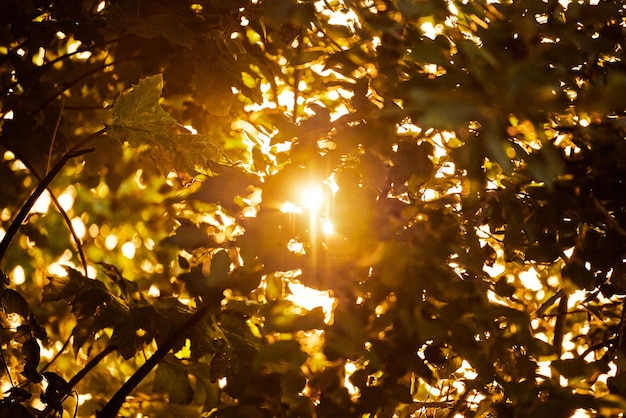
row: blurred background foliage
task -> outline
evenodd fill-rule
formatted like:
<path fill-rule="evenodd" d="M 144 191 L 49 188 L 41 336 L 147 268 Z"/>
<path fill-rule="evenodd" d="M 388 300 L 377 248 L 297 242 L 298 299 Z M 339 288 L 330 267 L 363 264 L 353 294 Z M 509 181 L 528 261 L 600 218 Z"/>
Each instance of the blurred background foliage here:
<path fill-rule="evenodd" d="M 293 0 L 179 1 L 105 0 L 1 0 L 0 5 L 0 310 L 1 386 L 0 417 L 118 416 L 225 417 L 496 417 L 565 417 L 618 416 L 626 409 L 625 330 L 626 260 L 625 7 L 620 1 Z M 35 189 L 51 180 L 43 194 Z"/>

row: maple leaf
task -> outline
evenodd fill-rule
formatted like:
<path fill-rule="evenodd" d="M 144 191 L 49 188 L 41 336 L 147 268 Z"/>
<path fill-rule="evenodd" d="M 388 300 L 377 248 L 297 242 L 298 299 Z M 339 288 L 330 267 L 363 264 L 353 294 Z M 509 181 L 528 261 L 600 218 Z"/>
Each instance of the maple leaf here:
<path fill-rule="evenodd" d="M 163 78 L 161 73 L 153 76 L 143 79 L 129 90 L 121 94 L 114 105 L 112 124 L 107 127 L 108 135 L 122 142 L 126 142 L 141 154 L 154 160 L 160 171 L 164 174 L 174 171 L 181 171 L 191 175 L 219 157 L 219 149 L 210 139 L 205 136 L 193 134 L 183 127 L 159 105 L 163 84 Z"/>

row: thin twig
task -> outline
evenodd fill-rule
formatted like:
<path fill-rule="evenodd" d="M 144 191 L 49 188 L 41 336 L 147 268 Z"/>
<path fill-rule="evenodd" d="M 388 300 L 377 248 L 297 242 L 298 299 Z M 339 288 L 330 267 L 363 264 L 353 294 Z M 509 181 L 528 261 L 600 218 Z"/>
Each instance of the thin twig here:
<path fill-rule="evenodd" d="M 457 399 L 454 405 L 448 412 L 445 416 L 447 418 L 451 418 L 455 416 L 456 414 L 460 409 L 462 405 L 466 400 L 469 395 L 470 390 L 466 390 L 466 391 L 462 393 L 458 400 Z"/>
<path fill-rule="evenodd" d="M 82 242 L 78 236 L 65 209 L 61 205 L 57 198 L 49 187 L 47 189 L 52 201 L 64 220 L 76 245 L 80 260 L 84 270 L 84 275 L 88 276 L 87 267 L 87 261 L 83 249 Z M 18 152 L 12 150 L 16 156 L 26 167 L 30 172 L 38 181 L 42 181 L 42 177 L 26 159 L 21 157 Z"/>
<path fill-rule="evenodd" d="M 68 385 L 70 389 L 74 388 L 79 382 L 109 354 L 117 350 L 118 346 L 116 345 L 108 345 L 99 353 L 90 360 L 88 362 L 85 366 L 68 381 Z M 56 412 L 52 406 L 48 405 L 44 410 L 39 416 L 39 418 L 43 418 L 54 417 Z M 72 391 L 64 397 L 60 402 L 63 403 L 74 391 Z"/>
<path fill-rule="evenodd" d="M 607 347 L 611 344 L 612 344 L 613 340 L 609 340 L 607 341 L 603 341 L 599 343 L 593 345 L 587 348 L 583 353 L 578 356 L 580 359 L 584 359 L 588 355 L 593 352 L 603 348 Z"/>
<path fill-rule="evenodd" d="M 42 373 L 48 369 L 60 356 L 65 350 L 68 346 L 70 341 L 71 341 L 72 335 L 70 334 L 63 344 L 59 351 L 58 351 L 48 363 L 39 370 L 39 373 Z"/>
<path fill-rule="evenodd" d="M 82 264 L 85 276 L 88 277 L 87 261 L 85 256 L 81 239 L 78 236 L 65 209 L 61 205 L 57 198 L 50 189 L 48 189 L 51 199 L 59 211 L 64 220 L 73 239 L 76 245 L 77 251 Z"/>
<path fill-rule="evenodd" d="M 563 340 L 565 332 L 565 323 L 567 318 L 568 300 L 569 299 L 567 294 L 564 294 L 561 298 L 558 307 L 558 313 L 555 324 L 554 328 L 553 347 L 557 355 L 557 359 L 561 357 L 563 349 Z"/>
<path fill-rule="evenodd" d="M 64 94 L 61 94 L 61 105 L 58 116 L 56 122 L 55 128 L 54 128 L 49 149 L 47 162 L 45 172 L 47 174 L 50 169 L 50 165 L 51 163 L 54 146 L 59 129 L 64 109 L 65 101 Z"/>
<path fill-rule="evenodd" d="M 35 110 L 30 113 L 30 116 L 33 116 L 37 114 L 50 104 L 53 101 L 76 84 L 84 79 L 93 75 L 106 68 L 118 63 L 119 62 L 112 62 L 107 64 L 103 63 L 84 73 L 72 81 L 64 85 L 60 90 L 60 91 L 42 102 Z"/>
<path fill-rule="evenodd" d="M 0 356 L 4 365 L 6 373 L 9 379 L 10 383 L 12 387 L 15 387 L 13 381 L 11 377 L 10 371 L 4 356 L 4 349 L 3 351 L 0 347 Z"/>
<path fill-rule="evenodd" d="M 79 150 L 71 150 L 67 152 L 63 156 L 43 179 L 27 200 L 11 223 L 5 235 L 0 243 L 0 262 L 4 257 L 6 252 L 21 226 L 30 212 L 32 207 L 41 195 L 67 162 L 71 159 L 87 153 L 92 152 L 94 148 L 89 149 Z M 104 133 L 104 129 L 100 131 Z"/>
<path fill-rule="evenodd" d="M 545 302 L 542 305 L 535 313 L 535 317 L 539 317 L 543 315 L 555 302 L 565 294 L 565 290 L 561 289 L 559 291 L 552 296 Z"/>

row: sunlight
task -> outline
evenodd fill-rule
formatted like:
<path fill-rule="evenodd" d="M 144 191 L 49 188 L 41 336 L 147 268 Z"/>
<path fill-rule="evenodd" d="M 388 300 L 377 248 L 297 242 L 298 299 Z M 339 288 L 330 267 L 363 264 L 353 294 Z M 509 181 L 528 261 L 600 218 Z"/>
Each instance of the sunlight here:
<path fill-rule="evenodd" d="M 521 271 L 518 276 L 523 286 L 530 290 L 534 291 L 538 291 L 543 289 L 543 285 L 539 279 L 537 272 L 533 269 L 526 269 L 528 270 Z"/>
<path fill-rule="evenodd" d="M 47 213 L 47 212 L 52 201 L 48 191 L 46 190 L 47 191 L 43 192 L 32 207 L 30 212 L 33 213 Z"/>
<path fill-rule="evenodd" d="M 333 234 L 335 231 L 334 226 L 330 220 L 324 220 L 322 224 L 322 231 L 327 235 Z"/>
<path fill-rule="evenodd" d="M 309 186 L 302 188 L 299 194 L 301 206 L 305 208 L 315 212 L 319 211 L 322 205 L 324 195 L 320 187 L 309 185 Z"/>
<path fill-rule="evenodd" d="M 17 265 L 13 270 L 11 274 L 12 283 L 15 285 L 20 285 L 24 283 L 26 279 L 25 275 L 25 271 L 21 265 Z"/>
<path fill-rule="evenodd" d="M 344 367 L 345 376 L 344 377 L 344 386 L 348 392 L 352 397 L 357 397 L 359 394 L 359 388 L 352 384 L 350 378 L 358 369 L 357 364 L 351 361 L 347 361 Z"/>
<path fill-rule="evenodd" d="M 90 58 L 92 54 L 90 51 L 84 51 L 76 53 L 81 46 L 82 46 L 82 42 L 78 40 L 70 40 L 67 44 L 67 53 L 70 54 L 74 54 L 74 57 L 79 60 L 86 60 Z"/>
<path fill-rule="evenodd" d="M 80 217 L 74 217 L 71 221 L 72 228 L 73 228 L 76 234 L 76 235 L 79 239 L 83 239 L 85 236 L 87 231 L 85 225 Z"/>
<path fill-rule="evenodd" d="M 441 24 L 433 25 L 433 23 L 429 21 L 424 23 L 423 23 L 420 27 L 425 37 L 427 37 L 431 39 L 435 39 L 438 35 L 442 34 L 444 26 Z"/>
<path fill-rule="evenodd" d="M 60 205 L 65 211 L 69 211 L 73 206 L 75 198 L 77 193 L 75 188 L 73 186 L 69 186 L 57 199 Z"/>
<path fill-rule="evenodd" d="M 126 242 L 122 245 L 121 250 L 122 254 L 127 258 L 132 259 L 135 255 L 136 249 L 135 245 L 131 242 Z"/>
<path fill-rule="evenodd" d="M 285 299 L 290 301 L 299 306 L 309 310 L 319 307 L 321 307 L 324 313 L 324 321 L 329 325 L 332 321 L 332 317 L 333 309 L 336 303 L 336 299 L 332 297 L 330 291 L 321 291 L 308 287 L 296 280 L 287 282 L 290 293 Z"/>
<path fill-rule="evenodd" d="M 298 206 L 295 204 L 291 202 L 286 202 L 281 206 L 280 211 L 284 213 L 301 213 L 302 209 Z"/>
<path fill-rule="evenodd" d="M 582 409 L 578 409 L 574 411 L 574 413 L 569 417 L 572 418 L 590 418 L 593 416 L 589 411 Z"/>

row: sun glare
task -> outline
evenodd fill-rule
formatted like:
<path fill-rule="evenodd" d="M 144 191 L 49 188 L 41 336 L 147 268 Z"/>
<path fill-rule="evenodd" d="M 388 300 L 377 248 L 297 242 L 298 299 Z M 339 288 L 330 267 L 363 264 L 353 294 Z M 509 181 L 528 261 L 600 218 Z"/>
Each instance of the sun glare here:
<path fill-rule="evenodd" d="M 318 211 L 322 207 L 323 201 L 323 193 L 321 187 L 313 186 L 309 186 L 303 188 L 300 193 L 300 204 L 305 208 L 314 211 Z"/>

